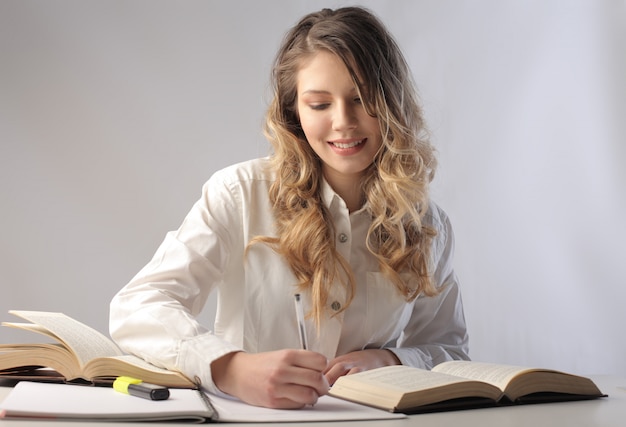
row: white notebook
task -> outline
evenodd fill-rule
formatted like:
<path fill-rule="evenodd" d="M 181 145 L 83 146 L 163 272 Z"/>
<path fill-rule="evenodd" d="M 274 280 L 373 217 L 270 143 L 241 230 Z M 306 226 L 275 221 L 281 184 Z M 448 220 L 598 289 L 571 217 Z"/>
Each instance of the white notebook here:
<path fill-rule="evenodd" d="M 321 397 L 316 405 L 296 410 L 278 410 L 251 406 L 236 400 L 205 394 L 197 390 L 187 389 L 170 389 L 170 398 L 162 401 L 153 401 L 116 392 L 111 388 L 76 385 L 27 382 L 23 381 L 17 384 L 0 404 L 0 417 L 9 419 L 44 418 L 60 420 L 81 419 L 119 421 L 136 421 L 185 420 L 193 422 L 204 422 L 208 420 L 230 422 L 289 422 L 314 421 L 389 419 L 407 417 L 403 414 L 391 413 L 328 396 Z"/>

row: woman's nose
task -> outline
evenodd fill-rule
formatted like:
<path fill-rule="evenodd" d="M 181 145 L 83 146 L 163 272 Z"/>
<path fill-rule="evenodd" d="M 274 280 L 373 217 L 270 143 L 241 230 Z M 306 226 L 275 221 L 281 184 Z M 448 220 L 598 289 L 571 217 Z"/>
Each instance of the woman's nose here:
<path fill-rule="evenodd" d="M 333 118 L 333 130 L 339 131 L 347 129 L 351 129 L 356 127 L 358 122 L 356 109 L 352 106 L 345 104 L 341 104 L 336 106 Z"/>

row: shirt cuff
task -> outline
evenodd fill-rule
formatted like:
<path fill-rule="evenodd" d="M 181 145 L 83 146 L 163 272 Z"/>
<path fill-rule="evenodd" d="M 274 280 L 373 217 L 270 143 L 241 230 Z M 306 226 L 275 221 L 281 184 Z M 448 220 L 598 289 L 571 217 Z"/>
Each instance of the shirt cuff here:
<path fill-rule="evenodd" d="M 182 341 L 180 345 L 180 350 L 178 353 L 177 365 L 182 373 L 195 382 L 200 384 L 205 391 L 218 395 L 225 396 L 225 393 L 221 392 L 214 383 L 211 374 L 211 366 L 212 362 L 227 354 L 244 350 L 215 336 L 215 335 L 209 332 Z"/>
<path fill-rule="evenodd" d="M 403 365 L 424 369 L 430 369 L 433 367 L 432 360 L 428 355 L 416 348 L 387 348 L 387 350 L 393 352 Z"/>

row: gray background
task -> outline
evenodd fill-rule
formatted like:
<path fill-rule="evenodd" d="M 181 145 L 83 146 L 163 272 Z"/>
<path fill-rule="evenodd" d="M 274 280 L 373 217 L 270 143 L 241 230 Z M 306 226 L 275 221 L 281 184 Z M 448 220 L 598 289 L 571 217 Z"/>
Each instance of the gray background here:
<path fill-rule="evenodd" d="M 109 299 L 149 260 L 167 231 L 176 228 L 199 195 L 201 185 L 215 170 L 238 161 L 268 154 L 269 148 L 260 131 L 267 100 L 270 63 L 284 32 L 308 11 L 350 3 L 338 1 L 139 1 L 1 0 L 0 5 L 0 279 L 0 320 L 14 320 L 7 309 L 62 311 L 107 333 Z M 457 237 L 456 268 L 462 284 L 473 359 L 551 367 L 587 374 L 608 373 L 626 374 L 625 256 L 626 173 L 625 82 L 625 1 L 375 0 L 361 2 L 376 12 L 394 33 L 411 64 L 441 162 L 432 195 L 451 216 Z M 1 328 L 1 342 L 40 340 L 26 333 Z M 213 299 L 202 317 L 209 323 L 214 311 Z"/>

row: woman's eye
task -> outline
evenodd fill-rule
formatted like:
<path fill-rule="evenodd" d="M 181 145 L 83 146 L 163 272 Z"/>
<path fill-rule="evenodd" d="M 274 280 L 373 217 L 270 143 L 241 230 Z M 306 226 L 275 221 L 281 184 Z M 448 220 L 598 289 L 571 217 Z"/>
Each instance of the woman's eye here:
<path fill-rule="evenodd" d="M 361 98 L 360 97 L 356 97 L 355 99 L 354 97 L 354 102 L 358 104 L 361 104 L 362 102 Z"/>
<path fill-rule="evenodd" d="M 327 108 L 329 104 L 323 103 L 320 104 L 310 104 L 310 108 L 313 110 L 323 110 Z"/>

